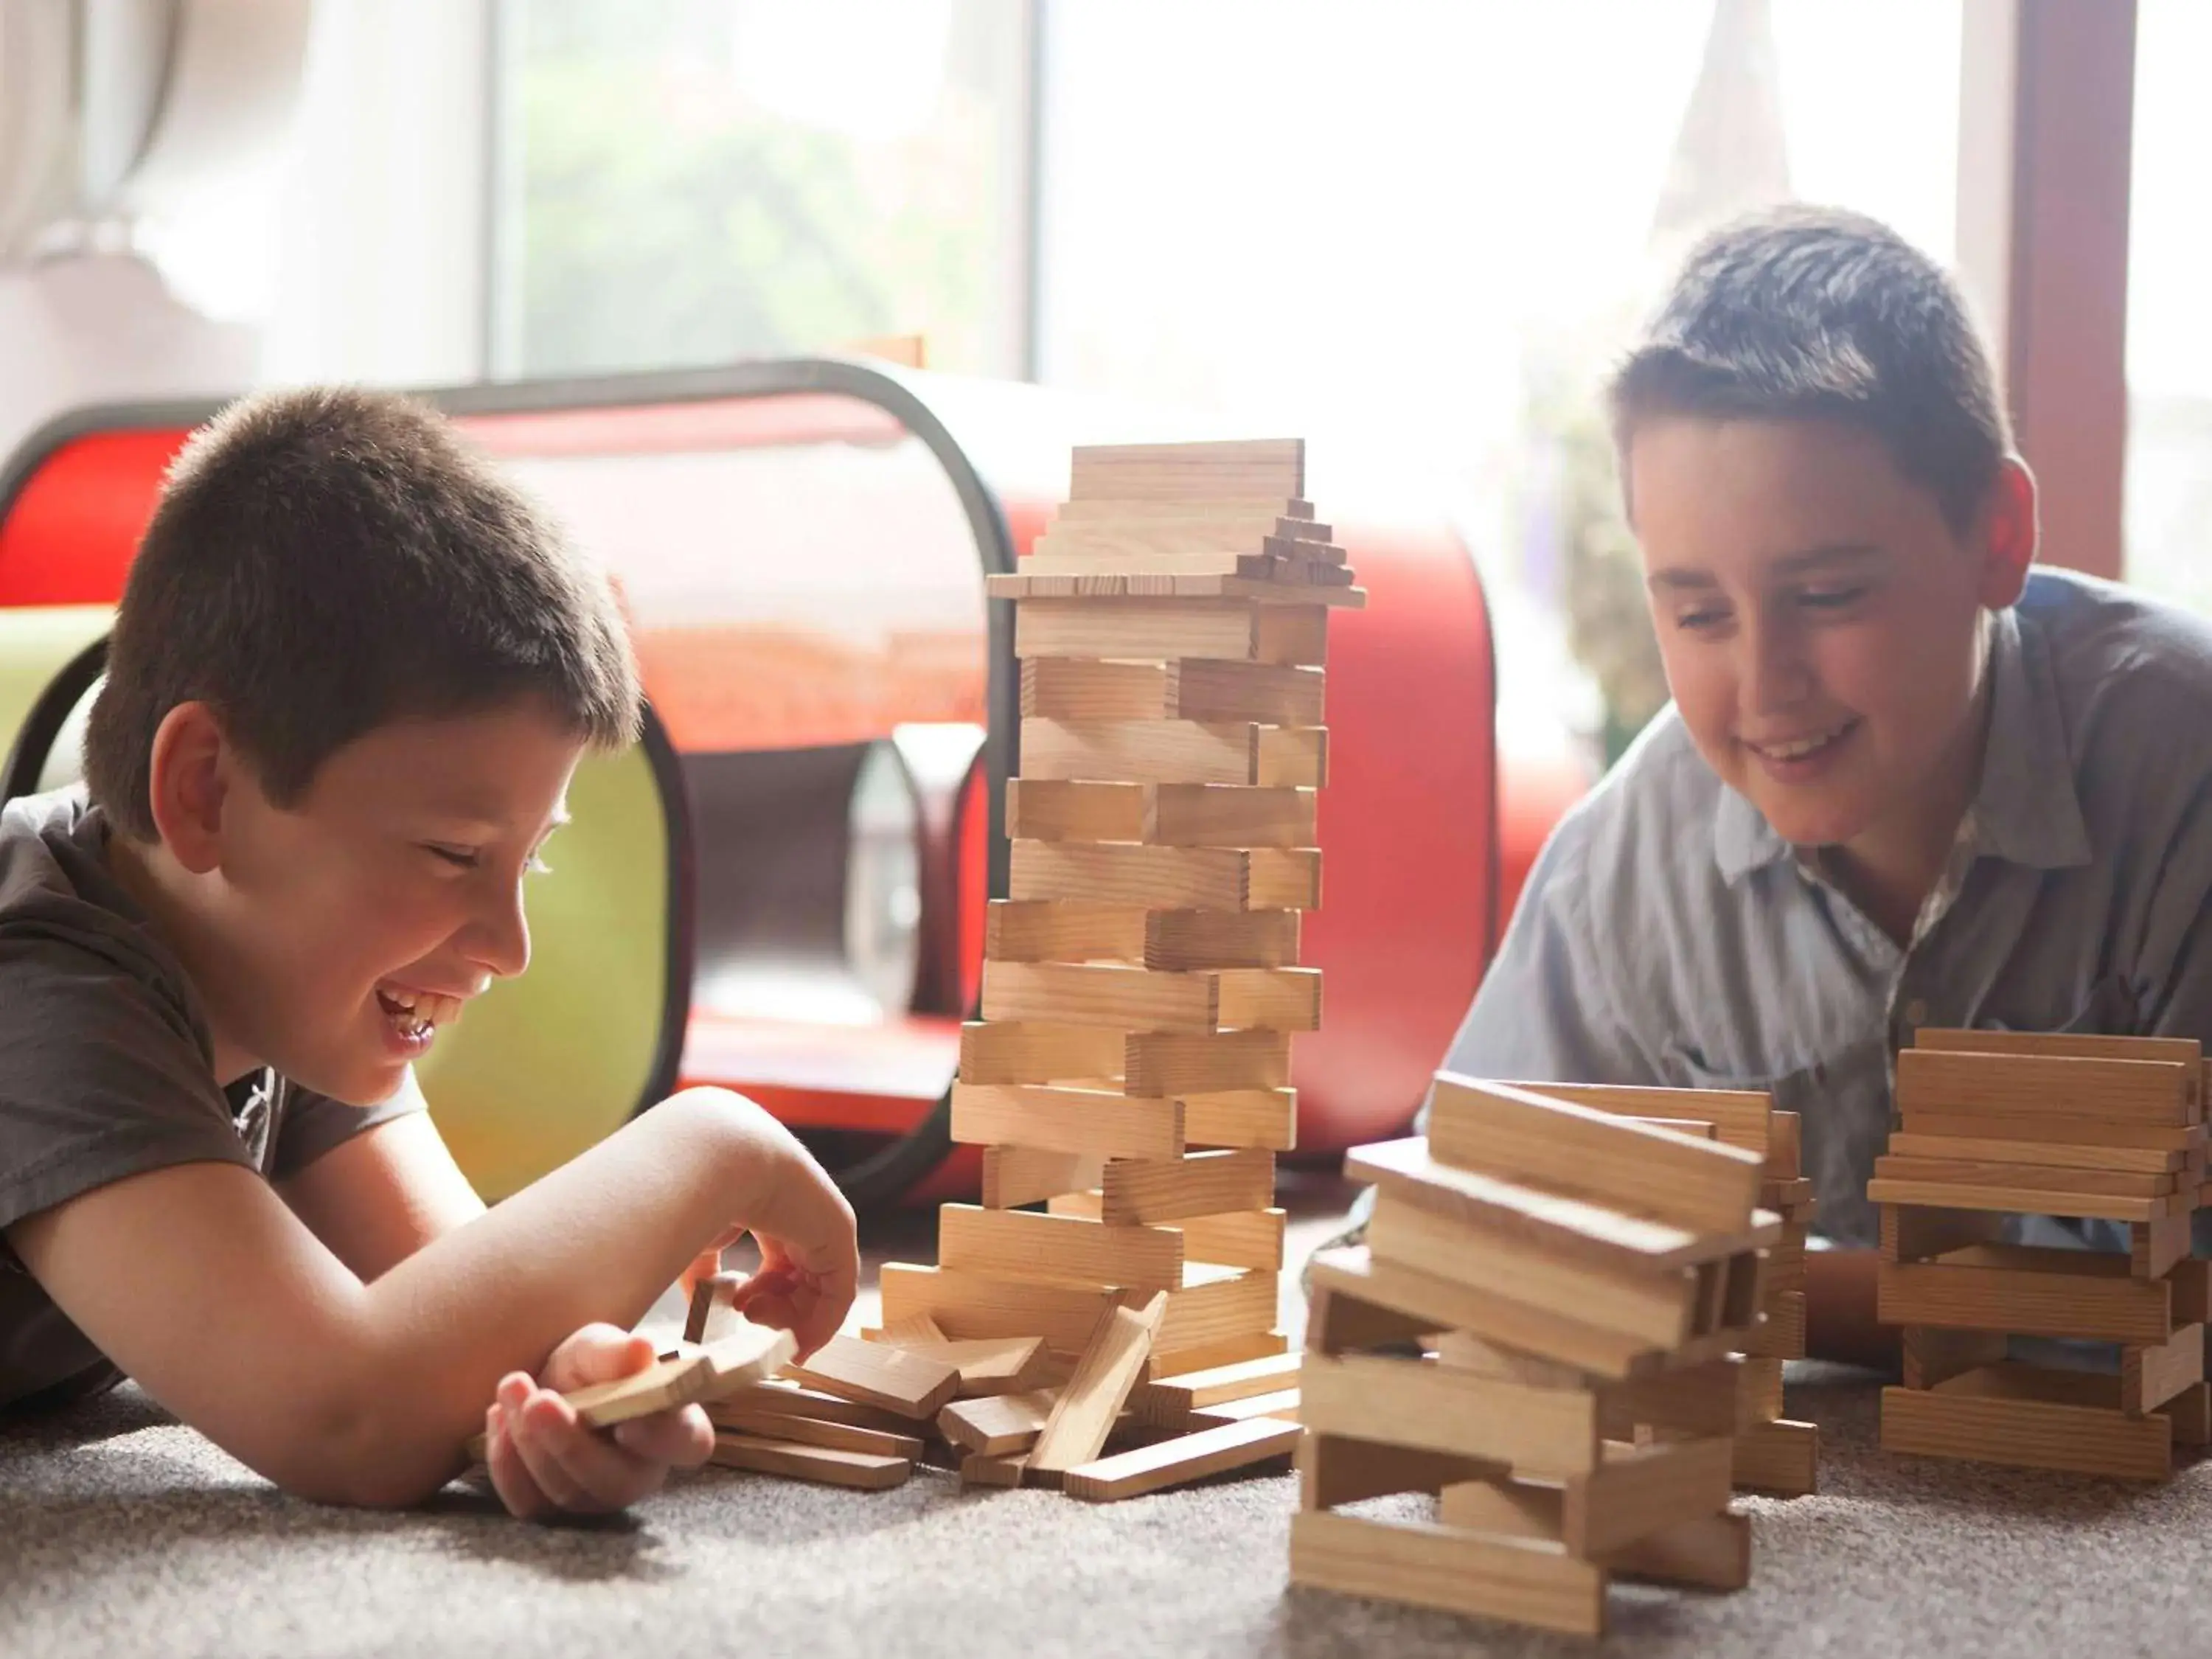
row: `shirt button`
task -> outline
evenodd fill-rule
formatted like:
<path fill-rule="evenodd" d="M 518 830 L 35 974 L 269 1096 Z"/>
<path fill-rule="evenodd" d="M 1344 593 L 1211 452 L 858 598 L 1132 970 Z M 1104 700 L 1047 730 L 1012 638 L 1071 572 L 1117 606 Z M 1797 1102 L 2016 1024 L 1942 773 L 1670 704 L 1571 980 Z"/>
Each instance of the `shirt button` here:
<path fill-rule="evenodd" d="M 1904 1011 L 1904 1018 L 1907 1025 L 1917 1029 L 1926 1023 L 1929 1012 L 1925 1000 L 1915 999 L 1908 1002 Z"/>

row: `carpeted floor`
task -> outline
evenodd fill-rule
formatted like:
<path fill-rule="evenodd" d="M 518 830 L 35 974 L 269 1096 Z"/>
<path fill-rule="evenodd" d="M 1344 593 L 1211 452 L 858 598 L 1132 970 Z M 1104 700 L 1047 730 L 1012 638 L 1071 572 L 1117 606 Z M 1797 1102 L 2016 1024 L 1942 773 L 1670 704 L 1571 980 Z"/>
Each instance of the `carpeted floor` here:
<path fill-rule="evenodd" d="M 1790 1390 L 1790 1409 L 1824 1428 L 1823 1492 L 1798 1501 L 1744 1500 L 1755 1517 L 1754 1583 L 1733 1597 L 1617 1587 L 1611 1638 L 1597 1645 L 1285 1587 L 1293 1485 L 1288 1475 L 1248 1478 L 1100 1508 L 1032 1492 L 962 1493 L 951 1478 L 927 1472 L 888 1494 L 854 1494 L 716 1471 L 685 1479 L 621 1521 L 561 1528 L 520 1526 L 458 1487 L 425 1511 L 395 1516 L 324 1508 L 282 1497 L 131 1390 L 48 1419 L 0 1425 L 0 1656 L 592 1654 L 993 1655 L 1557 1655 L 1921 1656 L 2194 1655 L 2212 1650 L 2212 1462 L 2160 1489 L 1889 1457 L 1874 1448 L 1875 1379 L 1816 1368 Z M 871 1256 L 904 1255 L 914 1239 L 878 1240 Z M 1326 1228 L 1316 1215 L 1297 1231 L 1307 1249 Z"/>

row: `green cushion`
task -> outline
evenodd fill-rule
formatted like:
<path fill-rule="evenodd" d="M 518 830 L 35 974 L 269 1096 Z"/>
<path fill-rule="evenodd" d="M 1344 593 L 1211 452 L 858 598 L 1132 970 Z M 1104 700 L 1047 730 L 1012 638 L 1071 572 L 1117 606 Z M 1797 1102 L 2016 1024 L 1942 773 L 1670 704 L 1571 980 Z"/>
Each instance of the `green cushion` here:
<path fill-rule="evenodd" d="M 110 629 L 113 616 L 112 606 L 88 605 L 53 607 L 0 607 L 0 758 L 9 751 L 32 707 L 67 663 Z M 73 773 L 75 757 L 63 757 L 69 763 Z"/>
<path fill-rule="evenodd" d="M 551 872 L 527 878 L 526 906 L 533 951 L 526 974 L 495 985 L 439 1037 L 417 1073 L 442 1135 L 481 1195 L 495 1203 L 620 1128 L 639 1106 L 649 1080 L 666 1010 L 669 885 L 665 809 L 648 757 L 641 744 L 616 756 L 587 756 L 578 769 L 568 796 L 572 821 L 554 836 L 544 854 Z"/>

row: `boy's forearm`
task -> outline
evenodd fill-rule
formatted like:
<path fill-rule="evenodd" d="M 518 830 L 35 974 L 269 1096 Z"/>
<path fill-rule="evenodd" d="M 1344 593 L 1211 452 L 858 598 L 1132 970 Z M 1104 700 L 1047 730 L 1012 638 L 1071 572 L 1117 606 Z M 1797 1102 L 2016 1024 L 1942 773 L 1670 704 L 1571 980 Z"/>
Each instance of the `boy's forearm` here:
<path fill-rule="evenodd" d="M 364 1341 L 379 1374 L 363 1376 L 330 1462 L 348 1485 L 366 1479 L 371 1490 L 349 1492 L 359 1501 L 405 1503 L 427 1494 L 458 1470 L 462 1442 L 478 1430 L 499 1377 L 514 1369 L 535 1370 L 556 1343 L 593 1320 L 633 1325 L 708 1243 L 759 1212 L 763 1182 L 777 1166 L 778 1131 L 749 1103 L 710 1091 L 692 1091 L 658 1106 L 559 1170 L 419 1251 L 364 1290 Z"/>
<path fill-rule="evenodd" d="M 1855 1249 L 1806 1252 L 1807 1341 L 1808 1355 L 1887 1370 L 1896 1369 L 1899 1344 L 1895 1328 L 1881 1325 L 1876 1317 L 1878 1251 Z"/>

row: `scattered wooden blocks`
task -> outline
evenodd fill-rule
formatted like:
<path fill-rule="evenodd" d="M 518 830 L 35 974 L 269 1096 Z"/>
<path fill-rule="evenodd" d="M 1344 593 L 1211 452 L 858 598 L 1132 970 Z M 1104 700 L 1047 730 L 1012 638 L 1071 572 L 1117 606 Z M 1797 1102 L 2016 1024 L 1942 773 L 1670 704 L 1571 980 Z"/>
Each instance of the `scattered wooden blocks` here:
<path fill-rule="evenodd" d="M 1291 1531 L 1291 1581 L 1585 1634 L 1602 1634 L 1609 1577 L 1621 1571 L 1726 1589 L 1748 1582 L 1748 1528 L 1727 1509 L 1734 1484 L 1808 1491 L 1816 1444 L 1807 1425 L 1779 1423 L 1779 1362 L 1741 1358 L 1764 1328 L 1764 1248 L 1780 1239 L 1784 1226 L 1757 1206 L 1763 1185 L 1796 1180 L 1794 1132 L 1774 1133 L 1765 1102 L 1729 1103 L 1740 1146 L 1685 1097 L 1659 1110 L 1626 1091 L 1600 1104 L 1447 1074 L 1439 1077 L 1427 1139 L 1357 1150 L 1346 1169 L 1380 1185 L 1365 1251 L 1322 1252 L 1310 1268 L 1314 1291 L 1299 1400 L 1302 1510 Z M 1407 1490 L 1438 1495 L 1434 1523 L 1389 1521 L 1336 1512 L 1340 1505 Z M 1769 1142 L 1790 1154 L 1776 1168 Z"/>
<path fill-rule="evenodd" d="M 2204 1063 L 2197 1041 L 1926 1030 L 1898 1059 L 1898 1103 L 1903 1123 L 1868 1191 L 1883 1208 L 1879 1316 L 1903 1328 L 1904 1385 L 1883 1391 L 1881 1437 L 1886 1449 L 2139 1480 L 2168 1479 L 2175 1444 L 2202 1445 L 2205 1264 L 2188 1260 L 2190 1218 L 2203 1192 Z M 2002 1212 L 2115 1218 L 2131 1224 L 2130 1256 L 1998 1243 Z M 2007 1333 L 2118 1343 L 2118 1376 L 2038 1369 L 2004 1358 Z"/>
<path fill-rule="evenodd" d="M 845 1398 L 862 1401 L 910 1419 L 928 1419 L 955 1396 L 960 1376 L 955 1366 L 886 1344 L 869 1344 L 854 1337 L 838 1336 L 832 1338 L 805 1362 L 788 1364 L 785 1373 L 798 1382 Z"/>
<path fill-rule="evenodd" d="M 1304 444 L 1292 441 L 1079 449 L 1068 505 L 1016 574 L 990 578 L 991 597 L 1015 600 L 1014 649 L 1021 665 L 1019 775 L 1008 784 L 1009 888 L 988 916 L 980 1019 L 964 1028 L 951 1113 L 953 1139 L 985 1147 L 981 1205 L 944 1206 L 935 1268 L 892 1264 L 883 1272 L 885 1333 L 920 1357 L 981 1340 L 1033 1339 L 1042 1346 L 1034 1367 L 963 1379 L 937 1420 L 966 1453 L 963 1481 L 1056 1484 L 1098 1501 L 1270 1456 L 1287 1440 L 1299 1369 L 1275 1328 L 1285 1216 L 1273 1206 L 1274 1154 L 1295 1145 L 1291 1035 L 1319 1026 L 1322 975 L 1297 963 L 1301 914 L 1322 902 L 1317 800 L 1329 763 L 1323 670 L 1329 613 L 1364 605 L 1344 550 L 1304 498 Z M 1109 1444 L 1130 1423 L 1193 1428 L 1183 1441 L 1131 1449 Z M 935 1321 L 946 1347 L 901 1336 L 894 1328 L 920 1315 Z"/>

